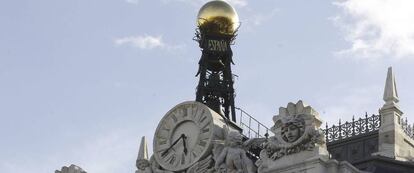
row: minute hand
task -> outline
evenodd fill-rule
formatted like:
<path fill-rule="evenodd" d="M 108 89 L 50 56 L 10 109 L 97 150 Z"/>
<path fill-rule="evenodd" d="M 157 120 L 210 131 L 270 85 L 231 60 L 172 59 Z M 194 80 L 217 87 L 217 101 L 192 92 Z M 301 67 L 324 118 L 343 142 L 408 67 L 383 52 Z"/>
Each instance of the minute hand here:
<path fill-rule="evenodd" d="M 186 156 L 187 154 L 187 149 L 186 145 L 187 141 L 186 142 L 187 138 L 184 134 L 183 139 L 183 144 L 184 150 L 183 151 Z"/>
<path fill-rule="evenodd" d="M 185 137 L 185 136 L 183 133 L 178 139 L 173 142 L 173 144 L 162 153 L 161 152 L 161 156 L 165 156 L 172 147 L 177 144 L 179 140 Z"/>

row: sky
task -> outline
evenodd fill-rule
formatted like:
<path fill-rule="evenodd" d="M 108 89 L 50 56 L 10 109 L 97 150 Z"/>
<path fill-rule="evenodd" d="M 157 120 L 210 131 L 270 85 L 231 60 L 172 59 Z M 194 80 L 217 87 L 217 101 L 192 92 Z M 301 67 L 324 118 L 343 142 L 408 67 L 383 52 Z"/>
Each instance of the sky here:
<path fill-rule="evenodd" d="M 51 172 L 74 163 L 91 173 L 130 173 L 136 170 L 135 163 L 141 137 L 146 136 L 152 149 L 152 137 L 158 122 L 167 111 L 181 102 L 195 99 L 195 90 L 198 80 L 195 76 L 201 53 L 197 43 L 193 41 L 197 12 L 206 0 L 45 0 L 2 0 L 0 4 L 0 120 L 0 169 L 2 173 Z M 410 0 L 254 0 L 229 0 L 239 14 L 241 24 L 233 51 L 233 73 L 238 75 L 235 82 L 236 95 L 235 104 L 269 127 L 273 125 L 272 117 L 278 114 L 278 108 L 301 99 L 319 112 L 323 120 L 331 125 L 339 120 L 346 121 L 368 114 L 378 114 L 378 110 L 384 103 L 382 99 L 387 69 L 391 65 L 395 74 L 401 109 L 410 122 L 414 122 L 414 83 L 413 79 L 414 51 L 414 1 Z"/>

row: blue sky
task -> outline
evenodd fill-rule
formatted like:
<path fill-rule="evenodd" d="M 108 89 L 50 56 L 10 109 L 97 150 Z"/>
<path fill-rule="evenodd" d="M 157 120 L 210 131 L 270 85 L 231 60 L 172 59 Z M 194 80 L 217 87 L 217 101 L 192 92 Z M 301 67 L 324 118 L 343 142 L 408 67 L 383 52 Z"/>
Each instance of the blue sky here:
<path fill-rule="evenodd" d="M 170 108 L 183 101 L 195 99 L 197 63 L 201 54 L 196 42 L 192 41 L 198 9 L 207 1 L 201 0 L 77 0 L 67 1 L 45 0 L 34 1 L 26 0 L 0 1 L 0 134 L 2 138 L 0 144 L 0 169 L 4 173 L 22 173 L 31 170 L 38 172 L 52 172 L 64 165 L 77 164 L 90 173 L 133 172 L 141 136 L 147 136 L 151 148 L 152 136 L 159 120 Z M 414 13 L 411 9 L 414 5 L 411 0 L 310 0 L 293 0 L 289 1 L 273 0 L 230 0 L 240 17 L 242 23 L 236 43 L 233 47 L 235 65 L 232 71 L 239 76 L 236 80 L 236 104 L 268 126 L 272 125 L 272 116 L 277 114 L 278 108 L 301 99 L 315 108 L 328 123 L 335 123 L 338 119 L 349 120 L 354 116 L 358 117 L 366 113 L 377 113 L 383 103 L 382 98 L 387 68 L 393 65 L 400 99 L 400 106 L 409 120 L 413 120 L 414 88 L 413 74 L 414 56 Z"/>

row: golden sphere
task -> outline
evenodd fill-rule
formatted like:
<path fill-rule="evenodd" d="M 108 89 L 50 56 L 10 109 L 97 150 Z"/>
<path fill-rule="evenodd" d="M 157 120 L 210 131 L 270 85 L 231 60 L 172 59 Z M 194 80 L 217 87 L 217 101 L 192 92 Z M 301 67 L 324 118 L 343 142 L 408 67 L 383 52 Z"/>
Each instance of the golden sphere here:
<path fill-rule="evenodd" d="M 213 0 L 203 5 L 199 11 L 197 19 L 197 23 L 200 30 L 207 33 L 212 34 L 217 34 L 234 35 L 240 25 L 238 16 L 235 10 L 231 5 L 226 2 L 222 0 Z"/>

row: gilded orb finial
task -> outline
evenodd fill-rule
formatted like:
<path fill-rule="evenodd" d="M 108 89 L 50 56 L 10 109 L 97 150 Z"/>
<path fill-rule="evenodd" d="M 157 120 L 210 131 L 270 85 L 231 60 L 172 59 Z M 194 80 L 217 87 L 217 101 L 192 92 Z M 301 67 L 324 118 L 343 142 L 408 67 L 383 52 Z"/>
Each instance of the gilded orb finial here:
<path fill-rule="evenodd" d="M 210 34 L 217 34 L 234 35 L 240 25 L 238 16 L 234 8 L 229 4 L 225 1 L 221 0 L 213 0 L 203 5 L 199 11 L 197 19 L 197 24 L 199 29 L 203 32 Z"/>

